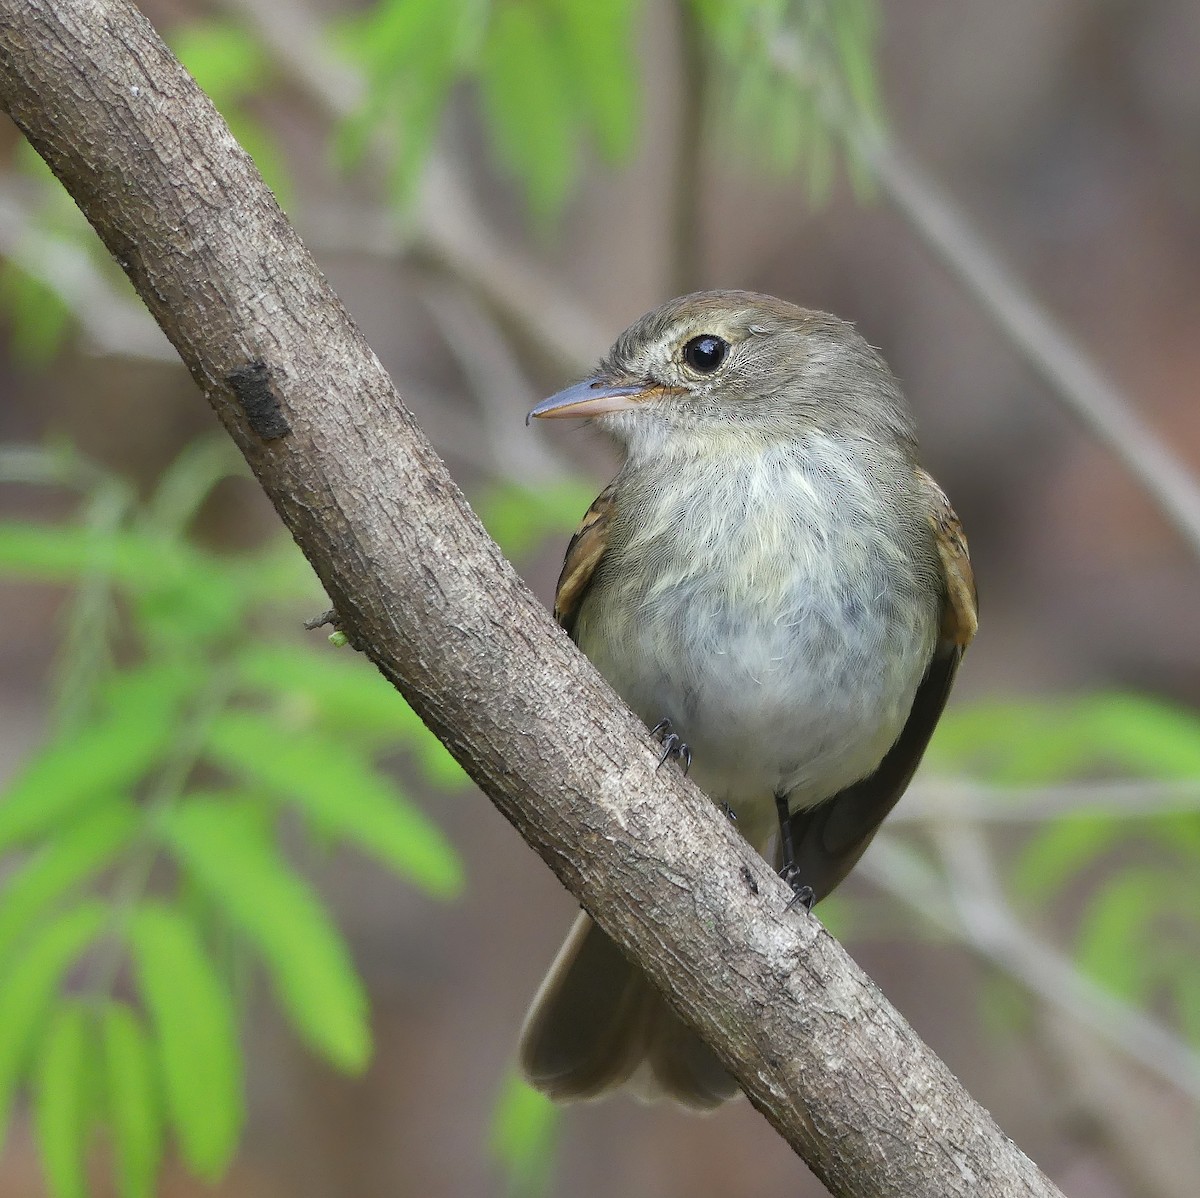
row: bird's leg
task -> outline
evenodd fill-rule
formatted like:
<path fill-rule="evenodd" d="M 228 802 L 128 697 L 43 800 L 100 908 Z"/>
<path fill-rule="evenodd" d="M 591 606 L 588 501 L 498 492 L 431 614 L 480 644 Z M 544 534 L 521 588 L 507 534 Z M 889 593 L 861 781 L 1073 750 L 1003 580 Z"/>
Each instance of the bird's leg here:
<path fill-rule="evenodd" d="M 788 910 L 801 903 L 810 912 L 815 902 L 815 894 L 811 886 L 803 883 L 799 880 L 799 871 L 796 862 L 788 798 L 787 794 L 776 794 L 775 799 L 780 830 L 782 865 L 779 871 L 780 877 L 792 888 L 793 896 L 788 905 Z"/>
<path fill-rule="evenodd" d="M 651 730 L 651 735 L 659 738 L 664 750 L 656 768 L 660 768 L 670 757 L 680 762 L 685 776 L 690 768 L 692 757 L 690 748 L 672 729 L 672 721 L 668 718 L 663 718 Z"/>

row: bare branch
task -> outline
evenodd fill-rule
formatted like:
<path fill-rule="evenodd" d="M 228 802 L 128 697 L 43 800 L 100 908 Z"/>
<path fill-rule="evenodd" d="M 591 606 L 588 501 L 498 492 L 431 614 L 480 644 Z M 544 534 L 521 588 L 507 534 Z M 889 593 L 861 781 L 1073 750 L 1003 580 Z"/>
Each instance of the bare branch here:
<path fill-rule="evenodd" d="M 948 886 L 910 850 L 893 837 L 879 836 L 856 870 L 908 906 L 938 930 L 957 939 L 982 959 L 996 966 L 1049 1008 L 1082 1025 L 1118 1052 L 1127 1055 L 1192 1099 L 1200 1099 L 1200 1055 L 1177 1035 L 1137 1008 L 1130 1006 L 1081 973 L 1068 958 L 1040 940 L 1014 916 L 999 887 L 981 837 L 967 825 L 950 826 L 939 825 L 951 878 Z"/>
<path fill-rule="evenodd" d="M 1192 549 L 1200 556 L 1200 484 L 1192 473 L 1140 417 L 1134 404 L 1111 383 L 1078 344 L 986 246 L 962 213 L 924 171 L 894 143 L 876 140 L 864 142 L 864 149 L 881 189 L 909 226 L 992 319 L 1017 352 L 1051 388 L 1054 395 L 1127 468 Z"/>
<path fill-rule="evenodd" d="M 498 806 L 604 927 L 712 1044 L 757 1106 L 838 1196 L 1054 1195 L 1058 1192 L 996 1127 L 813 918 L 788 910 L 788 889 L 686 779 L 663 772 L 645 730 L 559 630 L 491 543 L 245 155 L 210 104 L 128 0 L 0 0 L 0 100 L 78 202 L 159 321 L 319 574 L 352 641 L 361 644 Z"/>
<path fill-rule="evenodd" d="M 889 825 L 904 823 L 934 823 L 945 819 L 982 823 L 1041 823 L 1077 814 L 1142 819 L 1160 815 L 1188 813 L 1200 809 L 1200 781 L 1147 779 L 1123 782 L 1093 782 L 1044 786 L 996 786 L 969 779 L 943 779 L 934 777 L 916 780 L 889 818 Z"/>
<path fill-rule="evenodd" d="M 144 310 L 126 294 L 117 290 L 82 248 L 62 237 L 54 237 L 37 227 L 32 207 L 14 186 L 0 187 L 0 254 L 52 292 L 68 308 L 82 332 L 86 343 L 98 353 L 176 363 L 177 355 Z"/>

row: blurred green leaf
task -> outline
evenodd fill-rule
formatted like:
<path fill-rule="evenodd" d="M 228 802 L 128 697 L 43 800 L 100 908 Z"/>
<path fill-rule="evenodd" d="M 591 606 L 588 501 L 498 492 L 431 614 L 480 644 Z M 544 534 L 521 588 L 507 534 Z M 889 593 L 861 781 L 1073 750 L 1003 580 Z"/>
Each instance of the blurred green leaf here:
<path fill-rule="evenodd" d="M 152 1045 L 138 1015 L 124 1003 L 110 1002 L 103 1009 L 100 1031 L 100 1048 L 105 1076 L 106 1113 L 111 1135 L 118 1188 L 121 1198 L 153 1198 L 163 1150 L 163 1117 L 160 1092 Z"/>
<path fill-rule="evenodd" d="M 173 31 L 169 41 L 176 55 L 219 109 L 258 93 L 270 79 L 273 67 L 272 62 L 255 37 L 242 25 L 220 20 L 191 21 Z"/>
<path fill-rule="evenodd" d="M 414 742 L 413 749 L 420 766 L 423 778 L 437 788 L 450 793 L 458 792 L 471 785 L 470 776 L 441 741 L 431 732 L 426 729 L 426 736 Z"/>
<path fill-rule="evenodd" d="M 1135 774 L 1158 778 L 1200 778 L 1200 718 L 1194 713 L 1144 696 L 1125 694 L 1100 694 L 1082 699 L 1076 707 L 1075 716 L 1079 738 L 1098 759 L 1121 767 Z"/>
<path fill-rule="evenodd" d="M 394 196 L 401 205 L 408 202 L 432 143 L 457 73 L 472 56 L 479 38 L 486 5 L 479 0 L 442 0 L 441 4 L 420 0 L 383 0 L 361 16 L 343 23 L 339 39 L 347 56 L 361 64 L 367 77 L 367 95 L 362 109 L 345 123 L 337 134 L 338 159 L 347 166 L 362 157 L 372 143 L 389 145 L 393 155 L 389 174 Z"/>
<path fill-rule="evenodd" d="M 576 97 L 576 106 L 595 135 L 601 151 L 610 162 L 619 162 L 628 157 L 635 143 L 640 102 L 633 28 L 638 6 L 633 0 L 607 0 L 600 4 L 581 4 L 574 0 L 555 0 L 545 7 L 554 19 L 550 24 L 559 59 Z"/>
<path fill-rule="evenodd" d="M 134 598 L 138 617 L 145 630 L 153 632 L 166 628 L 178 647 L 180 625 L 197 634 L 211 636 L 235 626 L 242 613 L 244 599 L 236 585 L 238 563 L 202 553 L 180 539 L 120 529 L 99 537 L 94 529 L 84 527 L 0 522 L 0 572 L 22 578 L 51 582 L 76 582 L 86 576 L 105 572 Z"/>
<path fill-rule="evenodd" d="M 1043 905 L 1079 870 L 1096 859 L 1121 838 L 1122 829 L 1116 821 L 1100 816 L 1079 815 L 1061 819 L 1049 825 L 1032 838 L 1022 851 L 1010 873 L 1010 885 L 1025 909 L 1034 909 Z"/>
<path fill-rule="evenodd" d="M 718 0 L 694 0 L 690 6 L 715 53 L 717 89 L 714 108 L 727 137 L 739 151 L 758 156 L 776 169 L 802 167 L 813 204 L 824 203 L 831 190 L 839 148 L 858 192 L 869 193 L 870 171 L 868 163 L 855 158 L 856 132 L 881 122 L 875 61 L 879 25 L 875 0 L 804 0 L 804 4 L 762 0 L 752 3 L 730 4 Z"/>
<path fill-rule="evenodd" d="M 168 1108 L 184 1160 L 199 1176 L 214 1181 L 231 1160 L 244 1118 L 241 1088 L 241 1063 L 230 996 L 189 923 L 170 907 L 156 903 L 146 903 L 133 916 L 130 927 L 130 947 L 136 982 L 154 1029 Z"/>
<path fill-rule="evenodd" d="M 33 857 L 8 877 L 0 893 L 0 963 L 4 962 L 17 940 L 36 934 L 47 908 L 70 894 L 74 888 L 111 863 L 112 859 L 126 846 L 142 825 L 132 804 L 123 799 L 111 798 L 98 811 L 49 837 Z"/>
<path fill-rule="evenodd" d="M 854 108 L 861 114 L 871 120 L 877 119 L 880 112 L 877 78 L 873 55 L 878 33 L 878 15 L 872 0 L 835 0 L 830 9 L 833 39 L 842 76 Z"/>
<path fill-rule="evenodd" d="M 576 173 L 577 159 L 571 92 L 566 85 L 559 54 L 546 25 L 544 8 L 531 3 L 507 3 L 494 6 L 480 65 L 480 81 L 485 120 L 502 161 L 514 170 L 525 186 L 529 204 L 535 216 L 544 220 L 560 210 Z"/>
<path fill-rule="evenodd" d="M 28 369 L 40 369 L 46 367 L 60 351 L 71 329 L 72 315 L 67 305 L 53 288 L 20 268 L 11 258 L 0 263 L 0 306 L 7 311 L 9 319 L 9 345 L 15 362 Z"/>
<path fill-rule="evenodd" d="M 187 671 L 176 665 L 154 664 L 123 674 L 109 687 L 105 709 L 86 727 L 47 746 L 29 762 L 11 785 L 0 808 L 0 851 L 57 828 L 85 806 L 95 812 L 133 785 L 152 767 L 174 737 L 181 694 L 191 679 Z"/>
<path fill-rule="evenodd" d="M 80 575 L 99 566 L 111 574 L 122 584 L 139 588 L 155 584 L 164 565 L 158 543 L 136 534 L 119 533 L 99 543 L 94 530 L 81 526 L 0 522 L 0 571 L 20 578 L 50 582 L 72 582 Z"/>
<path fill-rule="evenodd" d="M 541 543 L 550 534 L 573 534 L 596 496 L 599 487 L 589 483 L 570 480 L 530 488 L 504 483 L 491 487 L 473 504 L 488 532 L 510 558 L 520 559 Z"/>
<path fill-rule="evenodd" d="M 370 1053 L 367 1001 L 345 945 L 326 912 L 305 881 L 281 861 L 276 844 L 261 832 L 253 811 L 249 822 L 239 807 L 208 802 L 188 802 L 172 813 L 166 833 L 173 852 L 235 927 L 250 940 L 267 961 L 278 997 L 295 1027 L 311 1047 L 343 1071 L 359 1072 L 366 1066 Z"/>
<path fill-rule="evenodd" d="M 9 959 L 0 974 L 0 1148 L 7 1128 L 14 1094 L 33 1047 L 33 1041 L 52 1003 L 55 992 L 67 971 L 101 931 L 109 912 L 103 903 L 96 901 L 80 904 L 63 913 L 43 929 L 38 937 L 19 954 Z"/>
<path fill-rule="evenodd" d="M 311 567 L 290 537 L 283 536 L 252 553 L 224 559 L 225 569 L 237 592 L 247 605 L 287 604 L 290 613 L 297 603 L 308 602 L 315 608 L 324 601 L 324 594 Z"/>
<path fill-rule="evenodd" d="M 197 512 L 219 483 L 229 477 L 244 477 L 247 472 L 245 463 L 227 434 L 222 430 L 211 434 L 199 436 L 184 447 L 160 475 L 140 514 L 139 525 L 157 537 L 182 538 Z"/>
<path fill-rule="evenodd" d="M 1137 776 L 1172 778 L 1200 777 L 1200 720 L 1193 713 L 1139 695 L 1101 694 L 1049 702 L 983 703 L 946 713 L 930 747 L 930 761 L 936 768 L 975 773 L 995 782 L 1011 784 L 1054 782 L 1091 772 L 1119 770 Z"/>
<path fill-rule="evenodd" d="M 206 755 L 242 781 L 261 787 L 278 799 L 296 804 L 321 831 L 353 844 L 435 896 L 450 897 L 461 889 L 463 878 L 459 857 L 441 832 L 403 796 L 398 789 L 351 748 L 313 733 L 302 738 L 284 736 L 278 725 L 255 713 L 242 711 L 220 715 L 211 726 Z"/>
<path fill-rule="evenodd" d="M 1178 1021 L 1181 1029 L 1188 1042 L 1194 1046 L 1200 1046 L 1200 970 L 1192 969 L 1183 972 L 1177 980 L 1174 988 Z"/>
<path fill-rule="evenodd" d="M 263 92 L 272 82 L 274 63 L 254 35 L 243 25 L 219 20 L 190 21 L 171 34 L 170 42 L 177 56 L 222 114 L 234 137 L 254 161 L 264 179 L 283 205 L 287 207 L 290 185 L 276 139 L 264 124 L 251 116 L 245 106 L 246 101 Z"/>
<path fill-rule="evenodd" d="M 1089 900 L 1078 934 L 1076 960 L 1083 970 L 1127 1002 L 1137 1004 L 1145 1002 L 1153 977 L 1148 967 L 1152 925 L 1163 904 L 1156 871 L 1146 868 L 1130 868 L 1105 883 Z"/>
<path fill-rule="evenodd" d="M 510 1073 L 494 1109 L 490 1142 L 492 1151 L 504 1170 L 510 1194 L 529 1198 L 546 1192 L 557 1144 L 560 1111 L 548 1099 L 528 1085 L 514 1073 Z"/>
<path fill-rule="evenodd" d="M 304 731 L 316 725 L 326 732 L 369 743 L 423 740 L 432 735 L 396 690 L 364 658 L 332 651 L 325 647 L 302 648 L 294 645 L 251 641 L 236 657 L 235 668 L 242 688 L 253 694 L 262 694 L 286 705 L 282 716 Z"/>
<path fill-rule="evenodd" d="M 87 1096 L 88 1079 L 94 1070 L 93 1042 L 89 1011 L 81 1002 L 64 1002 L 53 1012 L 36 1067 L 34 1117 L 39 1151 L 49 1188 L 56 1198 L 87 1198 L 87 1146 L 89 1126 Z"/>

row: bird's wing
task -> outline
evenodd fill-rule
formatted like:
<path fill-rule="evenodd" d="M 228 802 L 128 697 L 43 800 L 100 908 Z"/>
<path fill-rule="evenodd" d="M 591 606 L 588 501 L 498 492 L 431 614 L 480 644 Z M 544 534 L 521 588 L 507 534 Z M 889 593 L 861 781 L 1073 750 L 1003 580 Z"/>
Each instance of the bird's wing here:
<path fill-rule="evenodd" d="M 918 468 L 918 480 L 927 492 L 932 526 L 944 576 L 944 588 L 940 634 L 930 663 L 914 698 L 912 709 L 899 737 L 873 773 L 820 804 L 792 814 L 791 821 L 797 868 L 796 879 L 812 888 L 818 900 L 826 896 L 840 883 L 864 852 L 881 823 L 908 786 L 926 748 L 946 702 L 964 650 L 974 636 L 977 625 L 977 595 L 962 525 L 941 489 L 928 474 Z"/>
<path fill-rule="evenodd" d="M 557 585 L 554 604 L 554 618 L 573 637 L 576 618 L 585 594 L 593 578 L 595 570 L 608 545 L 609 531 L 616 506 L 614 480 L 600 494 L 589 508 L 568 545 L 562 570 Z"/>

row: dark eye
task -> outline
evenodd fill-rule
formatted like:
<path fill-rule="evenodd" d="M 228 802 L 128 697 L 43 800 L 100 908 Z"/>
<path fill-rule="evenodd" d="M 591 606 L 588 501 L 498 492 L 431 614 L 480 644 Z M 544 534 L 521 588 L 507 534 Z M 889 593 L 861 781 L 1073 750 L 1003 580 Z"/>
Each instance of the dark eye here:
<path fill-rule="evenodd" d="M 710 334 L 705 334 L 690 339 L 683 348 L 683 356 L 686 364 L 694 370 L 703 374 L 712 373 L 722 364 L 726 357 L 729 349 L 728 343 L 721 338 Z"/>

